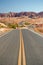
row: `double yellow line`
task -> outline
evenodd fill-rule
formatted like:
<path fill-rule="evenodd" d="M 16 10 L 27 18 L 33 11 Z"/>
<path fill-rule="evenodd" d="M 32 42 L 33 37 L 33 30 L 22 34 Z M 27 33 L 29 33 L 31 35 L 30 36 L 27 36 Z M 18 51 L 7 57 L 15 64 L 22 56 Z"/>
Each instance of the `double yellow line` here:
<path fill-rule="evenodd" d="M 18 65 L 26 65 L 26 63 L 25 52 L 24 45 L 23 38 L 21 30 L 20 31 L 20 45 L 19 54 L 18 61 Z"/>

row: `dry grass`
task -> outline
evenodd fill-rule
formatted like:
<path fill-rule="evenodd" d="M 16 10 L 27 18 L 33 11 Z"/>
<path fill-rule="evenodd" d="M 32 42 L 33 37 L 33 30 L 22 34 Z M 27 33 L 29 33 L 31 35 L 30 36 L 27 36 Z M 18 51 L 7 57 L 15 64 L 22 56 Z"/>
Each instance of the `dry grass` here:
<path fill-rule="evenodd" d="M 18 23 L 22 21 L 26 21 L 32 23 L 36 22 L 35 21 L 34 19 L 29 18 L 25 16 L 26 17 L 6 17 L 0 18 L 0 22 L 9 23 Z"/>
<path fill-rule="evenodd" d="M 43 18 L 36 18 L 36 19 L 31 19 L 31 18 L 28 18 L 28 16 L 24 16 L 24 17 L 2 17 L 2 18 L 0 17 L 0 22 L 3 22 L 3 23 L 14 23 L 15 24 L 15 23 L 18 23 L 22 21 L 29 22 L 30 24 L 36 24 L 37 23 L 43 22 Z M 40 28 L 38 29 L 39 31 L 43 29 L 41 29 Z M 35 29 L 36 30 L 36 28 Z M 39 30 L 40 29 L 40 30 Z"/>
<path fill-rule="evenodd" d="M 41 28 L 34 28 L 35 31 L 39 33 L 43 33 L 43 28 L 39 27 Z"/>

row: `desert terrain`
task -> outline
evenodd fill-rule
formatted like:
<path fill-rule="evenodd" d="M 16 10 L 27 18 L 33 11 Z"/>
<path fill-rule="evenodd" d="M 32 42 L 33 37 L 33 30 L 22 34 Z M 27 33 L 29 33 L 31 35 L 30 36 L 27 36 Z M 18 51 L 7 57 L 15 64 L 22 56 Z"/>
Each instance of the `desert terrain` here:
<path fill-rule="evenodd" d="M 9 12 L 9 13 L 0 13 L 0 31 L 5 31 L 13 28 L 13 29 L 19 29 L 19 28 L 23 28 L 24 26 L 25 28 L 27 27 L 34 30 L 36 32 L 43 34 L 43 12 L 40 12 L 40 13 L 35 13 L 35 12 L 20 12 L 20 13 Z M 1 29 L 3 29 L 1 30 Z M 4 30 L 3 30 L 4 29 Z"/>

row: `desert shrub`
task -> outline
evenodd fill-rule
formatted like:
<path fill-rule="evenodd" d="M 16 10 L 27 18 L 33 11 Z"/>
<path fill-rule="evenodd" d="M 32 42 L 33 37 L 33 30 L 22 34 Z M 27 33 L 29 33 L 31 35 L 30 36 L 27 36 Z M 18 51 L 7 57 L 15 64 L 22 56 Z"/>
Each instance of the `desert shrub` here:
<path fill-rule="evenodd" d="M 31 23 L 25 22 L 25 25 L 29 25 Z"/>
<path fill-rule="evenodd" d="M 19 24 L 15 23 L 15 26 L 18 27 L 18 25 Z"/>
<path fill-rule="evenodd" d="M 17 26 L 18 28 L 18 26 L 17 22 L 16 24 L 10 24 L 9 22 L 8 27 L 10 28 L 14 28 L 15 30 Z"/>

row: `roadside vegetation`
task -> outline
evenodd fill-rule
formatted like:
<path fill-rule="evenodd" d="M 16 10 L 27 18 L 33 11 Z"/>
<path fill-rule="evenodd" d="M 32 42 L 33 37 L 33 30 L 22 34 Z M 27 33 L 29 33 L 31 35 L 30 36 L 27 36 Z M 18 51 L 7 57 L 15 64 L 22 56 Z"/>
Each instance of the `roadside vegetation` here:
<path fill-rule="evenodd" d="M 10 28 L 16 29 L 18 26 L 18 24 L 17 23 L 13 24 L 9 23 L 8 26 Z"/>
<path fill-rule="evenodd" d="M 30 23 L 28 22 L 23 23 L 26 25 L 30 25 Z"/>

